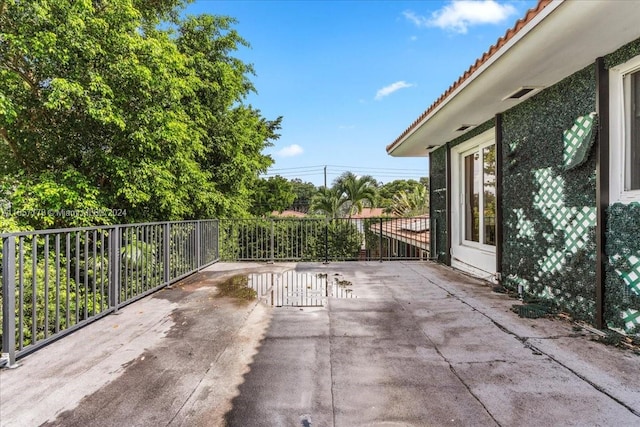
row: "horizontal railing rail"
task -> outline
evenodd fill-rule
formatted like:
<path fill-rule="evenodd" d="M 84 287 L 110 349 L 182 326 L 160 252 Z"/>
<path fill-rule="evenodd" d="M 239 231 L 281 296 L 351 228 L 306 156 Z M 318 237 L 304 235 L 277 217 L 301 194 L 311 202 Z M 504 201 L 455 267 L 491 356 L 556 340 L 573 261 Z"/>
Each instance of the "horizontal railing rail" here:
<path fill-rule="evenodd" d="M 2 311 L 0 339 L 3 363 L 13 367 L 16 359 L 163 287 L 175 282 L 219 260 L 218 219 L 192 221 L 162 222 L 6 233 L 0 234 L 2 245 L 1 295 Z"/>

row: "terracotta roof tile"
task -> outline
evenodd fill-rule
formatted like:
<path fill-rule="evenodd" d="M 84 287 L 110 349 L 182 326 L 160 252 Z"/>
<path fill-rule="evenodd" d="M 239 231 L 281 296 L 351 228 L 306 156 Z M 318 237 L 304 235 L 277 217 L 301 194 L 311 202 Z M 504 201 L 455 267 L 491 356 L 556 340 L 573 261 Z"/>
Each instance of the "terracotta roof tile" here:
<path fill-rule="evenodd" d="M 533 8 L 528 10 L 525 16 L 517 21 L 514 26 L 506 31 L 505 35 L 499 38 L 495 44 L 490 47 L 488 51 L 484 52 L 482 56 L 475 61 L 464 73 L 425 111 L 392 143 L 386 147 L 387 152 L 394 148 L 408 134 L 429 114 L 436 108 L 456 89 L 465 81 L 481 66 L 494 54 L 503 46 L 529 22 L 543 10 L 553 0 L 539 0 L 538 4 Z"/>
<path fill-rule="evenodd" d="M 361 213 L 357 213 L 351 216 L 351 218 L 358 219 L 370 218 L 388 216 L 388 215 L 384 213 L 384 208 L 363 208 Z"/>
<path fill-rule="evenodd" d="M 281 217 L 305 217 L 306 215 L 307 214 L 301 212 L 290 210 L 285 210 L 281 212 L 277 211 L 273 211 L 271 214 L 272 216 Z"/>

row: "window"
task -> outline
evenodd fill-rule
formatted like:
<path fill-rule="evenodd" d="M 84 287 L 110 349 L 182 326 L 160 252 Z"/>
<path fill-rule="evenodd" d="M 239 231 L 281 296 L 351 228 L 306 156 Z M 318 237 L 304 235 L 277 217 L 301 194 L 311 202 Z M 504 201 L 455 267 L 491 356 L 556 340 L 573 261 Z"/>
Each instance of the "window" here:
<path fill-rule="evenodd" d="M 623 77 L 625 104 L 626 133 L 625 144 L 625 174 L 624 191 L 640 190 L 640 71 L 636 71 Z"/>
<path fill-rule="evenodd" d="M 495 246 L 496 181 L 495 176 L 496 161 L 495 150 L 495 144 L 481 146 L 463 154 L 463 175 L 464 212 L 463 216 L 464 226 L 464 240 L 481 243 L 485 245 Z"/>
<path fill-rule="evenodd" d="M 611 69 L 609 78 L 610 82 L 610 186 L 611 202 L 621 202 L 625 203 L 640 201 L 640 55 L 627 62 Z"/>

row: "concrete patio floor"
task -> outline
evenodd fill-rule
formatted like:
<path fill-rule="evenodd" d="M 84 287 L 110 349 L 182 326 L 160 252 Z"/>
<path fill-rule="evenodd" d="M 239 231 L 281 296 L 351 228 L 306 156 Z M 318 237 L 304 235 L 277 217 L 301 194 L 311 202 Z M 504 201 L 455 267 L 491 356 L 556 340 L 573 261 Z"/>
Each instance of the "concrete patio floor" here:
<path fill-rule="evenodd" d="M 489 426 L 640 425 L 640 355 L 592 341 L 593 335 L 565 321 L 549 319 L 522 319 L 508 309 L 518 301 L 492 292 L 489 285 L 427 262 L 355 262 L 324 265 L 313 263 L 264 265 L 219 263 L 183 282 L 138 301 L 20 360 L 20 368 L 0 370 L 0 426 L 62 425 L 73 426 L 422 426 L 460 425 Z M 270 307 L 258 301 L 245 302 L 217 295 L 216 281 L 239 272 L 280 272 L 291 268 L 310 273 L 322 273 L 352 282 L 354 299 L 330 299 L 326 307 Z"/>

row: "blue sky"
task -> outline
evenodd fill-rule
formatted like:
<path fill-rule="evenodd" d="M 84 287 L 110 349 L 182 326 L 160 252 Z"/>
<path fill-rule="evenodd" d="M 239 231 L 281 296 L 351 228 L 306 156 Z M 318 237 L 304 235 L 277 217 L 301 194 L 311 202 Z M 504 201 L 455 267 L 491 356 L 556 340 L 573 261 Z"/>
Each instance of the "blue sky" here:
<path fill-rule="evenodd" d="M 246 101 L 262 111 L 267 119 L 284 116 L 280 139 L 266 151 L 276 161 L 267 176 L 278 174 L 290 179 L 297 178 L 322 186 L 325 164 L 329 183 L 347 169 L 359 175 L 368 174 L 383 182 L 426 176 L 428 158 L 393 158 L 386 154 L 385 147 L 392 142 L 427 108 L 485 51 L 534 5 L 537 1 L 467 0 L 441 1 L 244 1 L 240 0 L 218 1 L 197 0 L 186 9 L 189 14 L 205 13 L 231 16 L 237 19 L 236 29 L 252 46 L 235 52 L 237 57 L 254 65 L 257 74 L 252 79 L 258 91 Z"/>

